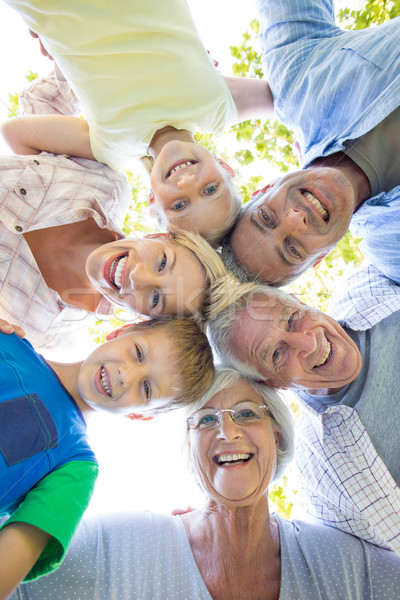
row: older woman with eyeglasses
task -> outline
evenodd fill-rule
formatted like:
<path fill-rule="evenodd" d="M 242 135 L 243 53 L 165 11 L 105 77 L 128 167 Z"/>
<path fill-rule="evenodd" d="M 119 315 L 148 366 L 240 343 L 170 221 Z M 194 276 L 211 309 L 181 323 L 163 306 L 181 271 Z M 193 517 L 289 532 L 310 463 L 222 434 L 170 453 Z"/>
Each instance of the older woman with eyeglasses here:
<path fill-rule="evenodd" d="M 219 369 L 210 389 L 194 407 L 187 421 L 187 438 L 193 470 L 205 495 L 204 508 L 178 516 L 154 515 L 147 513 L 132 513 L 98 516 L 81 525 L 64 563 L 57 571 L 30 584 L 22 585 L 13 599 L 57 600 L 213 600 L 367 600 L 375 598 L 397 600 L 400 583 L 400 560 L 398 556 L 333 528 L 284 519 L 269 511 L 268 488 L 272 480 L 282 474 L 293 453 L 293 430 L 290 412 L 277 392 L 247 379 L 232 369 Z"/>

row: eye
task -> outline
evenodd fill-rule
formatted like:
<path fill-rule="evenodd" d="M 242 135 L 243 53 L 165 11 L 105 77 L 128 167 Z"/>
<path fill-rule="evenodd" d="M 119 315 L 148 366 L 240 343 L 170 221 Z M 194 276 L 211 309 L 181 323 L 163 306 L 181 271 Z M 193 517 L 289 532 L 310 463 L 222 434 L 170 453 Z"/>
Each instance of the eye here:
<path fill-rule="evenodd" d="M 294 329 L 297 328 L 301 321 L 302 313 L 296 309 L 289 317 L 287 322 L 289 331 Z"/>
<path fill-rule="evenodd" d="M 175 211 L 179 211 L 184 209 L 187 203 L 186 201 L 181 201 L 175 204 L 176 205 L 171 206 L 171 210 Z"/>
<path fill-rule="evenodd" d="M 275 364 L 278 359 L 280 355 L 280 353 L 279 349 L 276 349 L 273 354 L 272 357 L 273 364 L 274 362 Z"/>
<path fill-rule="evenodd" d="M 248 409 L 243 409 L 237 412 L 236 413 L 236 421 L 242 422 L 246 421 L 250 421 L 258 419 L 258 417 L 255 412 L 250 409 L 246 408 Z"/>
<path fill-rule="evenodd" d="M 211 195 L 215 193 L 217 191 L 218 187 L 217 185 L 211 185 L 205 189 L 203 193 L 206 195 Z"/>
<path fill-rule="evenodd" d="M 158 271 L 160 272 L 161 271 L 164 269 L 167 263 L 167 258 L 165 253 L 164 253 L 161 261 L 159 267 Z"/>
<path fill-rule="evenodd" d="M 289 243 L 288 246 L 290 253 L 296 257 L 297 258 L 301 259 L 302 257 L 301 255 L 293 245 Z"/>
<path fill-rule="evenodd" d="M 150 392 L 150 387 L 146 380 L 145 382 L 144 380 L 143 385 L 146 399 L 149 400 L 150 398 L 151 393 Z"/>
<path fill-rule="evenodd" d="M 141 350 L 138 345 L 135 345 L 136 353 L 138 360 L 139 363 L 141 363 L 143 359 L 143 354 Z"/>
<path fill-rule="evenodd" d="M 198 428 L 202 429 L 205 428 L 212 426 L 218 422 L 218 419 L 216 415 L 210 414 L 208 414 L 203 416 L 200 420 L 198 424 Z"/>
<path fill-rule="evenodd" d="M 270 225 L 274 224 L 273 223 L 271 219 L 265 211 L 261 209 L 260 211 L 262 218 L 265 222 L 266 224 Z"/>
<path fill-rule="evenodd" d="M 153 296 L 153 300 L 151 308 L 153 309 L 158 305 L 160 297 L 160 295 L 158 291 L 155 291 Z"/>

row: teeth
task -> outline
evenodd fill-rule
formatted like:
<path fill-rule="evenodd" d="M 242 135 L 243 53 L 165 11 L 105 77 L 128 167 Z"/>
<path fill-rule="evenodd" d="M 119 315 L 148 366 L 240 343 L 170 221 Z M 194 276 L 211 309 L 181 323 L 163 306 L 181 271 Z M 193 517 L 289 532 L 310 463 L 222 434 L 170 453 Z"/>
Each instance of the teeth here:
<path fill-rule="evenodd" d="M 128 260 L 128 256 L 124 256 L 116 259 L 111 263 L 109 275 L 110 280 L 116 287 L 120 288 L 122 280 L 122 274 L 126 264 Z M 115 272 L 113 272 L 115 267 Z"/>
<path fill-rule="evenodd" d="M 220 455 L 216 458 L 219 464 L 226 463 L 236 463 L 244 460 L 248 460 L 251 456 L 250 453 L 240 453 L 236 454 L 232 454 Z"/>
<path fill-rule="evenodd" d="M 181 163 L 173 168 L 169 173 L 169 176 L 183 168 L 193 165 L 195 163 L 192 161 L 187 161 L 182 163 Z"/>
<path fill-rule="evenodd" d="M 327 361 L 330 356 L 331 352 L 331 345 L 329 341 L 327 341 L 325 352 L 320 363 L 317 365 L 316 366 L 318 367 L 322 365 Z"/>
<path fill-rule="evenodd" d="M 315 195 L 310 192 L 306 190 L 303 192 L 303 196 L 311 203 L 315 206 L 322 217 L 324 221 L 327 221 L 329 214 L 326 208 L 318 199 Z"/>
<path fill-rule="evenodd" d="M 101 383 L 107 394 L 111 397 L 111 392 L 107 382 L 104 368 L 103 366 L 101 369 Z"/>

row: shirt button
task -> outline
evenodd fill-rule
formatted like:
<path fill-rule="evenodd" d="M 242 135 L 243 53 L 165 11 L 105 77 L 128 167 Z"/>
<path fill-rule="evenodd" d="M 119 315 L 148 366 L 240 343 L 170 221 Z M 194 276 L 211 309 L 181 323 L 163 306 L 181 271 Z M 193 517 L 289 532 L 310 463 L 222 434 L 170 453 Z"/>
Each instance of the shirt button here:
<path fill-rule="evenodd" d="M 23 229 L 20 225 L 16 225 L 15 228 L 16 231 L 18 232 L 22 232 L 23 230 Z"/>
<path fill-rule="evenodd" d="M 24 188 L 20 188 L 19 190 L 21 194 L 22 195 L 26 195 L 27 193 L 26 189 Z"/>
<path fill-rule="evenodd" d="M 38 165 L 40 164 L 38 160 L 36 159 L 35 158 L 33 162 Z"/>

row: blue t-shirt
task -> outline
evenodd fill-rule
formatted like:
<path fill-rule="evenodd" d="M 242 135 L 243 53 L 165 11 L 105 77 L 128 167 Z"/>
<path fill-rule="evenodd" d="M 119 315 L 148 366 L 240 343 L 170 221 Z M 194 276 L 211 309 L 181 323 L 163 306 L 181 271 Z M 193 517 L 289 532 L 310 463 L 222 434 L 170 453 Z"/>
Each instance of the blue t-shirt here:
<path fill-rule="evenodd" d="M 86 431 L 86 425 L 80 410 L 57 376 L 27 340 L 22 340 L 14 334 L 10 335 L 0 334 L 0 515 L 10 515 L 18 506 L 27 494 L 43 477 L 71 461 L 87 461 L 96 462 L 96 458 L 88 443 Z"/>

